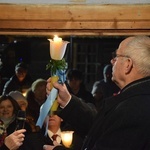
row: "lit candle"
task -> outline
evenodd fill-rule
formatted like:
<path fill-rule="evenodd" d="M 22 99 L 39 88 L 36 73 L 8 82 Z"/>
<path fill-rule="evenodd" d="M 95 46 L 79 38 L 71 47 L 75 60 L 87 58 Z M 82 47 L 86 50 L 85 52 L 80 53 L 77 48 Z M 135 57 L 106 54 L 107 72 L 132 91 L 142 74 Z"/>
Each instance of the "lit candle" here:
<path fill-rule="evenodd" d="M 53 39 L 53 41 L 57 43 L 58 41 L 58 43 L 62 42 L 62 38 L 59 38 L 56 34 Z"/>
<path fill-rule="evenodd" d="M 50 55 L 52 59 L 57 60 L 61 60 L 63 57 L 65 53 L 67 44 L 70 42 L 66 41 L 63 41 L 62 38 L 61 38 L 56 35 L 55 35 L 53 39 L 52 41 L 52 39 L 48 39 L 50 42 Z"/>
<path fill-rule="evenodd" d="M 74 131 L 62 131 L 61 134 L 62 142 L 65 147 L 69 148 L 71 146 L 73 138 L 73 135 Z"/>

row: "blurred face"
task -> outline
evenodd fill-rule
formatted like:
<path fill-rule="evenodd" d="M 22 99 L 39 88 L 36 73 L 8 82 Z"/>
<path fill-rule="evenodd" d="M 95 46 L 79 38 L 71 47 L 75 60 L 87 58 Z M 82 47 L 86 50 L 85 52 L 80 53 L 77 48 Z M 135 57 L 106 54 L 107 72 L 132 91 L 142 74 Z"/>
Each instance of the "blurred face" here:
<path fill-rule="evenodd" d="M 0 117 L 5 119 L 9 118 L 13 116 L 14 109 L 12 104 L 10 100 L 8 99 L 3 101 L 0 103 Z"/>
<path fill-rule="evenodd" d="M 92 94 L 96 101 L 98 102 L 103 98 L 103 94 L 99 92 L 93 92 Z"/>
<path fill-rule="evenodd" d="M 23 81 L 27 74 L 27 71 L 25 69 L 19 68 L 16 70 L 15 69 L 16 75 L 19 81 Z"/>
<path fill-rule="evenodd" d="M 62 120 L 59 116 L 55 115 L 50 115 L 49 117 L 49 121 L 48 128 L 54 127 L 58 127 L 59 128 L 61 124 Z"/>
<path fill-rule="evenodd" d="M 19 105 L 21 109 L 21 110 L 25 111 L 27 107 L 27 103 L 22 100 L 17 100 L 17 102 Z"/>
<path fill-rule="evenodd" d="M 80 85 L 82 81 L 78 79 L 73 78 L 73 79 L 67 81 L 70 87 L 73 91 L 75 90 L 79 90 L 80 89 Z"/>
<path fill-rule="evenodd" d="M 45 103 L 46 97 L 46 85 L 42 85 L 44 86 L 39 86 L 34 92 L 35 98 L 38 102 L 42 104 L 44 101 Z"/>

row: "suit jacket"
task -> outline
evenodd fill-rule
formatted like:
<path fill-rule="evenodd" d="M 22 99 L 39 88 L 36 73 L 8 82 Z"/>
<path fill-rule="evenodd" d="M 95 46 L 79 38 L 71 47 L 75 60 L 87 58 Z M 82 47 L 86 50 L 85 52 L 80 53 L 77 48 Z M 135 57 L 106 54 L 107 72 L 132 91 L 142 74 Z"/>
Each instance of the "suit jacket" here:
<path fill-rule="evenodd" d="M 20 150 L 43 150 L 43 145 L 47 144 L 49 145 L 53 145 L 53 141 L 47 136 L 44 136 L 42 132 L 40 131 L 38 132 L 34 132 L 30 134 L 26 135 L 25 139 L 22 146 L 21 145 Z"/>
<path fill-rule="evenodd" d="M 43 146 L 46 145 L 53 145 L 53 141 L 52 141 L 47 134 L 47 136 L 43 135 L 45 134 L 45 130 L 43 128 L 42 130 L 28 134 L 25 137 L 25 139 L 22 146 L 21 146 L 19 150 L 43 150 Z M 79 150 L 81 147 L 83 143 L 83 138 L 80 136 L 75 132 L 73 135 L 72 150 Z M 73 130 L 73 128 L 69 125 L 66 123 L 64 123 L 62 128 L 60 129 L 65 130 Z M 58 146 L 61 148 L 62 148 L 62 146 Z"/>
<path fill-rule="evenodd" d="M 106 99 L 102 110 L 98 112 L 94 122 L 94 117 L 91 110 L 87 107 L 85 103 L 84 104 L 75 97 L 73 97 L 69 104 L 60 112 L 59 116 L 66 120 L 71 124 L 79 131 L 83 134 L 88 134 L 83 146 L 82 150 L 150 150 L 150 76 L 133 82 L 128 85 L 123 89 L 119 95 Z"/>

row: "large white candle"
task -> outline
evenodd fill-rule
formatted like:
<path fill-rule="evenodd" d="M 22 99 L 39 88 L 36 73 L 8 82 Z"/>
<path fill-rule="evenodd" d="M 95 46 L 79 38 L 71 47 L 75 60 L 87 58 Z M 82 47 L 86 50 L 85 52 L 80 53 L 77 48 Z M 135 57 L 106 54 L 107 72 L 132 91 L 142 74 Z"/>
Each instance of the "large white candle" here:
<path fill-rule="evenodd" d="M 66 41 L 63 41 L 62 38 L 61 38 L 56 35 L 55 35 L 53 39 L 52 41 L 52 39 L 48 39 L 50 42 L 50 55 L 52 59 L 57 60 L 61 60 L 63 57 L 65 53 L 67 44 L 70 42 Z"/>

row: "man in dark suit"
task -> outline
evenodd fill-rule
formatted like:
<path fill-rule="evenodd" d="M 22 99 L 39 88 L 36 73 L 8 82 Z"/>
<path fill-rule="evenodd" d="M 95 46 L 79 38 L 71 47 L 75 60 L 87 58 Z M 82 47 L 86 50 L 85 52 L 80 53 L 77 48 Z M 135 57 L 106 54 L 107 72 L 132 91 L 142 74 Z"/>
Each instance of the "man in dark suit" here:
<path fill-rule="evenodd" d="M 60 144 L 62 145 L 61 133 L 62 131 L 66 131 L 73 130 L 70 125 L 64 122 L 63 121 L 59 116 L 55 114 L 56 112 L 53 114 L 52 112 L 45 120 L 45 122 L 42 129 L 37 132 L 34 132 L 30 134 L 27 134 L 24 141 L 22 146 L 21 146 L 19 150 L 43 150 L 43 146 L 46 145 L 53 145 L 54 142 L 58 144 L 59 146 Z M 80 136 L 75 132 L 74 131 L 73 138 L 72 149 L 75 150 L 80 149 L 83 143 L 83 138 Z"/>
<path fill-rule="evenodd" d="M 86 106 L 86 104 L 82 102 L 76 97 L 75 97 L 69 93 L 65 85 L 66 84 L 53 83 L 54 87 L 58 89 L 59 93 L 57 101 L 63 109 L 58 115 L 62 118 L 67 121 L 82 133 L 88 134 L 83 145 L 82 150 L 150 150 L 150 38 L 146 36 L 134 36 L 125 39 L 121 42 L 114 58 L 112 58 L 111 62 L 113 66 L 112 71 L 112 79 L 118 86 L 121 90 L 119 94 L 104 101 L 103 107 L 98 113 L 95 119 L 90 108 Z M 59 147 L 55 146 L 50 146 L 45 150 L 59 150 Z M 47 94 L 49 91 L 49 84 L 47 84 Z M 51 78 L 48 81 L 50 82 Z"/>

